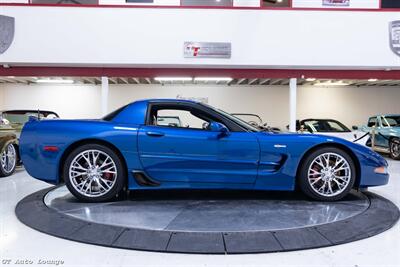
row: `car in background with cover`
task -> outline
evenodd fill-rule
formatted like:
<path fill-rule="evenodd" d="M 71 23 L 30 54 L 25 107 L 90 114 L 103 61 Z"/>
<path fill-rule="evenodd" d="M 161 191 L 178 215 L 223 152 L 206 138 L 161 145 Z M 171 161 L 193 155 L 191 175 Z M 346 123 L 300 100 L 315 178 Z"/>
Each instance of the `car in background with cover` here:
<path fill-rule="evenodd" d="M 115 111 L 101 119 L 91 120 L 38 120 L 32 117 L 22 130 L 20 141 L 20 149 L 25 168 L 30 175 L 40 180 L 55 184 L 65 183 L 70 192 L 81 201 L 96 202 L 112 200 L 126 189 L 130 190 L 211 189 L 273 190 L 292 191 L 298 188 L 309 197 L 321 201 L 335 201 L 343 198 L 353 189 L 365 188 L 387 184 L 389 177 L 386 160 L 369 148 L 335 137 L 312 134 L 278 133 L 263 131 L 226 112 L 203 103 L 185 100 L 169 99 L 153 99 L 134 102 Z M 180 117 L 181 126 L 167 124 L 158 118 L 168 116 Z"/>

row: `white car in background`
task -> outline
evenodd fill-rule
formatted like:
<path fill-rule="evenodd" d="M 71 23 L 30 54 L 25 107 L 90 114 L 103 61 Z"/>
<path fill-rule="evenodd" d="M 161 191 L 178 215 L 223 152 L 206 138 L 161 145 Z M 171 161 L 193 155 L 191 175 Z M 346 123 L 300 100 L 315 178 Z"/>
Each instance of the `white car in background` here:
<path fill-rule="evenodd" d="M 367 145 L 366 144 L 370 136 L 364 132 L 360 131 L 357 126 L 353 126 L 351 130 L 342 123 L 336 120 L 330 119 L 304 119 L 306 120 L 297 121 L 296 126 L 298 132 L 317 134 L 319 134 L 337 137 L 353 142 L 363 145 Z"/>

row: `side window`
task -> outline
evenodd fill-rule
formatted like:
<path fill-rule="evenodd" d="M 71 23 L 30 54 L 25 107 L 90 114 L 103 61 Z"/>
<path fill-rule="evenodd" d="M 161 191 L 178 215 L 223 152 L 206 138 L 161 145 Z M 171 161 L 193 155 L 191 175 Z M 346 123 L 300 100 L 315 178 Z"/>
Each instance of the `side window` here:
<path fill-rule="evenodd" d="M 377 126 L 377 117 L 371 117 L 368 122 L 368 127 L 370 127 Z"/>
<path fill-rule="evenodd" d="M 163 105 L 158 106 L 156 105 L 151 108 L 149 120 L 148 124 L 150 125 L 167 127 L 180 128 L 192 129 L 201 130 L 208 130 L 209 122 L 211 122 L 213 119 L 209 117 L 206 113 L 196 110 L 193 110 L 189 107 L 161 106 Z"/>
<path fill-rule="evenodd" d="M 206 129 L 208 125 L 208 122 L 194 115 L 189 111 L 185 110 L 171 109 L 162 109 L 157 111 L 156 120 L 156 125 L 160 126 L 177 127 L 181 128 L 200 129 Z"/>

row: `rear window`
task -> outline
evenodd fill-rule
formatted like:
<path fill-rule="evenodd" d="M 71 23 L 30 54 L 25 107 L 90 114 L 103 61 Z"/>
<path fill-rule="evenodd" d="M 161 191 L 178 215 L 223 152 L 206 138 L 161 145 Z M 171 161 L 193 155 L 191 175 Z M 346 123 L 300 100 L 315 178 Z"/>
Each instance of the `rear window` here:
<path fill-rule="evenodd" d="M 102 120 L 106 121 L 110 121 L 114 119 L 121 111 L 125 109 L 128 105 L 126 105 L 122 107 L 117 109 L 103 117 Z"/>

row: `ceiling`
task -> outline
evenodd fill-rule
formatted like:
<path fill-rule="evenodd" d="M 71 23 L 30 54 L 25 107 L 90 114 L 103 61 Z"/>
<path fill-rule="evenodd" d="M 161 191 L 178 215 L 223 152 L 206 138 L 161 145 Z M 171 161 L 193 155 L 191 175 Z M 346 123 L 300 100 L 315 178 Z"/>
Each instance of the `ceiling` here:
<path fill-rule="evenodd" d="M 130 84 L 134 85 L 163 84 L 197 84 L 220 85 L 250 86 L 282 85 L 289 85 L 289 79 L 242 78 L 236 79 L 229 81 L 192 81 L 165 81 L 161 82 L 152 78 L 126 77 L 109 77 L 109 84 Z M 336 80 L 320 79 L 312 81 L 304 79 L 298 79 L 298 85 L 302 85 L 341 86 L 347 85 L 352 86 L 400 86 L 400 80 Z M 37 80 L 44 79 L 54 79 L 56 78 L 42 77 L 24 77 L 0 76 L 0 84 L 33 84 L 37 83 Z M 101 84 L 101 77 L 64 77 L 56 79 L 73 80 L 73 84 L 87 84 L 96 85 Z"/>

